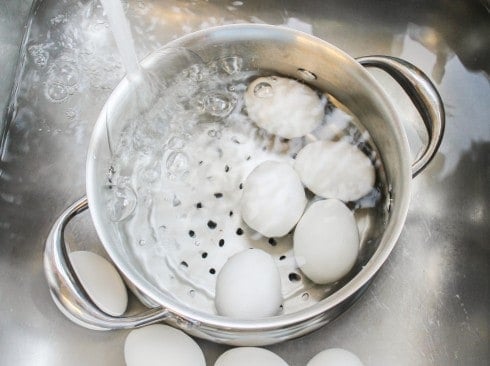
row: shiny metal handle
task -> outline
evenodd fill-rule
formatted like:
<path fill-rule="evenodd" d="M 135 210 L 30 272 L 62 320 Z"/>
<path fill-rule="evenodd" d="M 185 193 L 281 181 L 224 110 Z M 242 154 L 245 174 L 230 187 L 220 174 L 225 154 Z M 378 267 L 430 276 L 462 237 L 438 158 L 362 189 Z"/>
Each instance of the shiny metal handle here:
<path fill-rule="evenodd" d="M 158 322 L 168 318 L 170 314 L 166 309 L 158 308 L 149 310 L 137 315 L 116 317 L 107 314 L 99 309 L 91 300 L 78 279 L 70 263 L 64 238 L 64 231 L 67 224 L 72 218 L 87 209 L 88 205 L 87 198 L 83 197 L 73 204 L 61 214 L 52 227 L 46 241 L 44 255 L 44 270 L 51 294 L 55 303 L 68 318 L 78 324 L 91 329 L 101 330 L 133 328 Z"/>
<path fill-rule="evenodd" d="M 430 80 L 420 69 L 408 62 L 398 58 L 390 56 L 368 56 L 355 59 L 361 64 L 366 67 L 376 67 L 386 72 L 398 82 L 410 98 L 421 116 L 428 133 L 429 139 L 426 147 L 423 153 L 416 161 L 412 163 L 412 177 L 414 177 L 422 171 L 432 159 L 436 153 L 440 145 L 443 136 L 445 124 L 445 114 L 442 100 L 438 92 L 433 84 Z"/>

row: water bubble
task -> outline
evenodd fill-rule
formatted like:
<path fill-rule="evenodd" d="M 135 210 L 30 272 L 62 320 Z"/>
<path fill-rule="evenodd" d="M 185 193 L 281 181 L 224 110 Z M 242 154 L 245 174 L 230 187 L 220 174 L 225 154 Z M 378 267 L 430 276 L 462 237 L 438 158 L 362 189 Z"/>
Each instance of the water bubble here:
<path fill-rule="evenodd" d="M 210 130 L 209 130 L 207 134 L 208 134 L 208 136 L 215 138 L 220 138 L 221 136 L 221 131 L 215 130 L 216 129 L 212 129 Z"/>
<path fill-rule="evenodd" d="M 44 68 L 47 64 L 49 57 L 49 53 L 44 49 L 42 45 L 32 45 L 28 47 L 28 51 L 31 56 L 34 63 L 36 65 L 41 68 Z"/>
<path fill-rule="evenodd" d="M 203 110 L 213 116 L 223 118 L 229 115 L 232 111 L 236 104 L 237 100 L 233 95 L 229 94 L 213 93 L 205 96 L 201 102 L 202 108 Z"/>
<path fill-rule="evenodd" d="M 238 73 L 242 70 L 243 64 L 243 59 L 237 56 L 233 56 L 229 57 L 223 58 L 219 60 L 219 64 L 223 70 L 227 73 L 231 75 Z"/>
<path fill-rule="evenodd" d="M 265 82 L 260 82 L 255 86 L 253 91 L 255 96 L 259 98 L 269 98 L 273 96 L 273 89 L 271 85 L 269 83 Z"/>
<path fill-rule="evenodd" d="M 124 220 L 128 218 L 134 211 L 136 206 L 137 201 L 137 197 L 134 191 L 130 187 L 126 186 L 117 186 L 113 188 L 113 194 L 112 201 L 109 207 L 111 210 L 110 215 L 110 219 L 115 222 L 119 222 Z"/>
<path fill-rule="evenodd" d="M 74 119 L 76 116 L 76 111 L 73 109 L 67 109 L 65 112 L 65 116 L 69 119 Z"/>
<path fill-rule="evenodd" d="M 185 70 L 185 75 L 190 79 L 193 81 L 201 81 L 203 78 L 203 68 L 201 65 L 197 64 L 194 64 L 189 67 L 189 68 Z"/>
<path fill-rule="evenodd" d="M 140 246 L 144 246 L 146 245 L 146 241 L 143 239 L 142 239 L 138 241 L 138 245 Z"/>
<path fill-rule="evenodd" d="M 313 73 L 307 70 L 302 68 L 298 68 L 297 71 L 300 77 L 305 80 L 316 80 L 317 78 L 317 76 Z"/>
<path fill-rule="evenodd" d="M 194 296 L 195 298 L 195 291 L 196 290 L 193 289 L 189 290 L 189 296 L 193 298 Z"/>
<path fill-rule="evenodd" d="M 78 84 L 79 78 L 78 71 L 76 67 L 72 62 L 66 61 L 60 61 L 54 69 L 54 74 L 56 81 L 57 81 L 67 86 L 72 87 Z"/>
<path fill-rule="evenodd" d="M 301 297 L 303 301 L 307 301 L 308 300 L 310 296 L 309 297 L 309 293 L 305 292 L 306 293 L 303 293 Z"/>
<path fill-rule="evenodd" d="M 185 173 L 187 169 L 189 164 L 189 160 L 186 154 L 183 153 L 178 151 L 174 151 L 169 154 L 169 155 L 166 161 L 166 165 L 168 172 L 177 175 L 181 175 Z"/>
<path fill-rule="evenodd" d="M 46 85 L 45 91 L 45 95 L 48 100 L 54 103 L 60 103 L 65 101 L 68 97 L 68 91 L 65 85 L 62 84 L 57 82 L 48 82 Z"/>

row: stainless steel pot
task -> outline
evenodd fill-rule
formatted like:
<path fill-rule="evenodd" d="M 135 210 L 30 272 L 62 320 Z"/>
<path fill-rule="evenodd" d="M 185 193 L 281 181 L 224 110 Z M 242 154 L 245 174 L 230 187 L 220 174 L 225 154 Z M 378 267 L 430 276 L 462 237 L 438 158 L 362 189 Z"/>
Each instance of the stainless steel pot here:
<path fill-rule="evenodd" d="M 66 210 L 55 223 L 47 239 L 44 259 L 45 271 L 53 298 L 63 312 L 77 323 L 92 329 L 114 329 L 129 328 L 164 321 L 181 328 L 193 335 L 217 342 L 238 345 L 265 345 L 300 336 L 316 329 L 334 318 L 348 307 L 363 291 L 384 262 L 395 245 L 404 224 L 409 204 L 411 179 L 423 170 L 435 154 L 441 141 L 444 128 L 444 111 L 442 101 L 434 86 L 420 70 L 403 60 L 384 56 L 369 56 L 355 60 L 327 42 L 306 34 L 282 27 L 249 24 L 224 26 L 193 33 L 171 43 L 166 47 L 183 48 L 191 51 L 205 61 L 231 56 L 240 56 L 245 64 L 255 68 L 293 77 L 303 74 L 316 76 L 306 81 L 311 85 L 332 95 L 353 112 L 369 132 L 381 156 L 390 192 L 390 204 L 388 222 L 376 248 L 356 274 L 337 291 L 315 304 L 295 312 L 258 320 L 243 321 L 205 313 L 180 302 L 159 289 L 138 270 L 122 245 L 113 245 L 119 240 L 106 212 L 103 195 L 107 170 L 111 156 L 108 134 L 116 133 L 107 129 L 106 119 L 109 111 L 116 110 L 130 93 L 129 83 L 124 79 L 114 91 L 102 111 L 94 129 L 87 159 L 87 199 L 83 198 Z M 72 217 L 85 209 L 88 205 L 99 236 L 107 252 L 135 294 L 151 309 L 137 316 L 113 317 L 104 313 L 93 304 L 81 286 L 69 263 L 63 238 L 64 227 Z M 424 152 L 417 161 L 411 162 L 406 134 L 387 96 L 365 67 L 377 67 L 387 72 L 402 86 L 417 108 L 428 131 L 429 140 Z M 151 69 L 157 61 L 150 56 L 142 63 Z"/>

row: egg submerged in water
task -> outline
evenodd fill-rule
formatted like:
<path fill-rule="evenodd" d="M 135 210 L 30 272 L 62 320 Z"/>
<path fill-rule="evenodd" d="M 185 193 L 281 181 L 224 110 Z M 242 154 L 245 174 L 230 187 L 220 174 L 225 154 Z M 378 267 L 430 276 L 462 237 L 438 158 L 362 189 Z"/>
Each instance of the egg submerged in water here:
<path fill-rule="evenodd" d="M 344 140 L 337 141 L 319 141 L 311 143 L 302 148 L 297 155 L 294 167 L 305 186 L 317 195 L 326 198 L 336 198 L 345 202 L 350 201 L 354 201 L 364 196 L 373 188 L 375 181 L 375 170 L 369 158 L 360 150 L 355 146 Z"/>
<path fill-rule="evenodd" d="M 264 251 L 257 249 L 247 249 L 230 257 L 218 274 L 216 284 L 215 303 L 218 314 L 221 315 L 241 319 L 256 319 L 275 315 L 279 312 L 282 301 L 280 274 L 272 257 Z"/>
<path fill-rule="evenodd" d="M 241 200 L 241 210 L 242 218 L 248 226 L 267 237 L 280 237 L 286 235 L 296 224 L 303 213 L 307 201 L 304 188 L 296 172 L 289 164 L 273 161 L 265 161 L 259 165 L 249 174 L 244 183 L 243 194 Z"/>
<path fill-rule="evenodd" d="M 260 127 L 273 134 L 286 138 L 292 138 L 304 136 L 309 133 L 317 127 L 323 119 L 326 100 L 319 97 L 316 92 L 307 86 L 292 79 L 274 76 L 262 77 L 255 80 L 249 85 L 245 94 L 245 102 L 249 117 Z"/>
<path fill-rule="evenodd" d="M 156 324 L 137 329 L 131 331 L 127 337 L 125 342 L 124 351 L 125 360 L 127 366 L 159 366 L 163 365 L 180 366 L 206 366 L 205 359 L 202 351 L 198 345 L 190 336 L 179 330 L 166 325 Z"/>
<path fill-rule="evenodd" d="M 284 360 L 274 353 L 266 349 L 255 347 L 238 347 L 227 351 L 218 358 L 214 366 L 289 366 Z"/>
<path fill-rule="evenodd" d="M 293 247 L 296 260 L 303 273 L 314 282 L 320 284 L 327 284 L 337 281 L 349 272 L 354 265 L 358 255 L 360 239 L 357 225 L 353 214 L 344 203 L 335 199 L 315 201 L 307 210 L 296 226 L 293 239 Z"/>

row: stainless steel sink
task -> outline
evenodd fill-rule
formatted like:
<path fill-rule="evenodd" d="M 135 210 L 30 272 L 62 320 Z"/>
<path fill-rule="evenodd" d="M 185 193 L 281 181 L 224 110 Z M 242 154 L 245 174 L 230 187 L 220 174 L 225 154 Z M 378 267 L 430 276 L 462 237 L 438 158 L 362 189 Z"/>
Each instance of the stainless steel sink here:
<path fill-rule="evenodd" d="M 426 172 L 413 180 L 413 192 L 409 216 L 395 250 L 363 297 L 349 310 L 327 326 L 307 336 L 270 347 L 291 365 L 303 365 L 319 351 L 332 347 L 346 348 L 357 354 L 366 365 L 487 365 L 490 361 L 489 337 L 490 161 L 490 83 L 490 16 L 488 0 L 378 1 L 230 1 L 124 0 L 140 58 L 174 38 L 196 30 L 227 23 L 258 22 L 284 25 L 311 33 L 332 43 L 354 56 L 374 54 L 394 55 L 412 62 L 433 78 L 445 103 L 447 118 L 446 132 L 440 151 Z M 43 244 L 51 224 L 66 206 L 84 194 L 86 152 L 93 124 L 106 98 L 123 75 L 123 69 L 100 4 L 94 0 L 35 0 L 28 20 L 30 1 L 4 0 L 0 5 L 0 95 L 2 148 L 0 174 L 0 365 L 124 365 L 123 346 L 127 331 L 107 332 L 90 331 L 73 324 L 61 314 L 51 300 L 42 269 Z M 372 71 L 404 116 L 414 156 L 426 136 L 417 129 L 417 113 L 399 87 L 387 75 Z M 103 254 L 87 214 L 76 219 L 68 229 L 67 238 L 71 248 L 90 249 Z M 210 366 L 227 347 L 199 340 Z"/>

